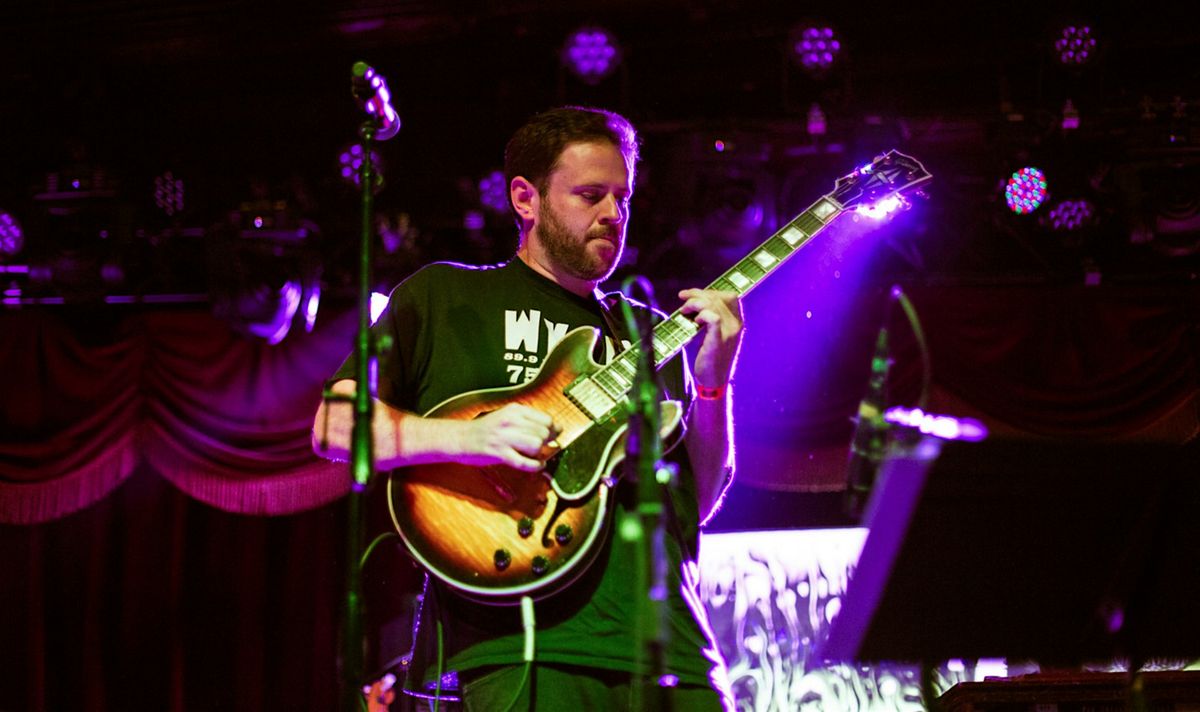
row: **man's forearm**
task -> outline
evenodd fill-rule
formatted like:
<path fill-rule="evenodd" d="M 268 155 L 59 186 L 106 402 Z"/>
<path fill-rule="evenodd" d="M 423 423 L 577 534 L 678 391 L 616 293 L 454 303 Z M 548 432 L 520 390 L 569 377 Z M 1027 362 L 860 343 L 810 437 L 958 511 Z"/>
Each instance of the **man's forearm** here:
<path fill-rule="evenodd" d="M 410 412 L 395 408 L 376 399 L 373 403 L 372 437 L 376 467 L 383 471 L 402 466 L 451 460 L 458 456 L 466 423 L 461 421 L 427 419 Z M 317 455 L 334 460 L 349 460 L 354 417 L 352 404 L 345 402 L 322 403 L 314 421 L 312 446 Z M 354 381 L 341 381 L 334 385 L 333 391 L 347 396 L 353 393 Z"/>
<path fill-rule="evenodd" d="M 733 453 L 732 388 L 727 388 L 722 396 L 716 399 L 697 399 L 693 401 L 689 414 L 688 427 L 685 443 L 693 468 L 696 483 L 698 504 L 702 522 L 706 520 L 713 512 L 732 477 L 734 461 Z"/>
<path fill-rule="evenodd" d="M 506 404 L 493 411 L 469 419 L 427 418 L 388 405 L 376 399 L 372 427 L 374 452 L 377 468 L 383 470 L 412 465 L 447 462 L 484 466 L 498 464 L 532 472 L 540 470 L 551 453 L 546 449 L 559 432 L 549 415 L 518 403 Z M 316 454 L 332 459 L 349 459 L 353 425 L 353 407 L 347 402 L 322 403 L 314 422 L 313 445 Z M 353 394 L 355 385 L 353 381 L 343 380 L 334 384 L 333 391 L 345 395 Z"/>

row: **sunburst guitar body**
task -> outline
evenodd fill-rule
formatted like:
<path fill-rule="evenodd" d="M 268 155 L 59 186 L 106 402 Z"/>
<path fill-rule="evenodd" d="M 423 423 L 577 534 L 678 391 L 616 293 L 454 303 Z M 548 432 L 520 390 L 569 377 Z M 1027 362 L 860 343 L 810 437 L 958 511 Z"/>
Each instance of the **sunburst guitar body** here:
<path fill-rule="evenodd" d="M 474 391 L 449 399 L 427 412 L 425 417 L 470 420 L 515 402 L 550 414 L 559 430 L 556 450 L 544 450 L 541 456 L 549 462 L 544 472 L 528 473 L 501 465 L 482 467 L 448 463 L 410 467 L 394 472 L 388 482 L 389 503 L 394 524 L 412 556 L 432 574 L 467 596 L 495 604 L 516 603 L 523 594 L 543 597 L 559 590 L 579 576 L 592 561 L 608 528 L 610 496 L 614 470 L 625 458 L 626 413 L 623 401 L 598 421 L 586 413 L 569 395 L 570 387 L 603 369 L 590 357 L 599 333 L 589 326 L 570 331 L 551 351 L 535 377 L 524 385 Z M 678 401 L 663 401 L 661 434 L 668 439 L 682 420 Z"/>

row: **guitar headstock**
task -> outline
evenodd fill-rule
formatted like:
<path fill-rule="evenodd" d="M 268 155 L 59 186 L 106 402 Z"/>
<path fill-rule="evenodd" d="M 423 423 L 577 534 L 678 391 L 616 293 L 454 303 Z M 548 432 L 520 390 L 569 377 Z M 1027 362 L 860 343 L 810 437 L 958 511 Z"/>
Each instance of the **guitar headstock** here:
<path fill-rule="evenodd" d="M 891 150 L 836 181 L 834 190 L 830 195 L 847 209 L 857 207 L 867 207 L 891 197 L 900 196 L 931 180 L 932 176 L 918 160 L 895 150 Z"/>

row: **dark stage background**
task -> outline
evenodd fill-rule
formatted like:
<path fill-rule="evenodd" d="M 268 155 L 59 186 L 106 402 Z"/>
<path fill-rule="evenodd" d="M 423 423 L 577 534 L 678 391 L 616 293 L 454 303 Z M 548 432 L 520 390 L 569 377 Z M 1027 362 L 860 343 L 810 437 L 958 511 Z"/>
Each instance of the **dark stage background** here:
<path fill-rule="evenodd" d="M 489 208 L 481 181 L 501 165 L 503 141 L 531 112 L 565 102 L 620 109 L 640 127 L 645 141 L 625 273 L 648 273 L 668 310 L 676 288 L 706 283 L 879 150 L 895 147 L 919 157 L 936 176 L 927 200 L 882 227 L 844 219 L 746 299 L 747 330 L 737 388 L 739 480 L 713 530 L 846 525 L 837 508 L 848 444 L 890 285 L 900 284 L 918 308 L 933 360 L 930 410 L 978 418 L 999 435 L 1045 439 L 1184 443 L 1200 431 L 1200 107 L 1200 29 L 1181 5 L 1127 4 L 1104 10 L 1019 3 L 952 7 L 808 7 L 791 3 L 564 3 L 549 11 L 533 3 L 137 1 L 19 2 L 0 6 L 0 212 L 20 223 L 22 247 L 0 217 L 1 359 L 5 381 L 0 409 L 0 710 L 330 709 L 336 701 L 337 608 L 341 600 L 344 472 L 309 454 L 308 430 L 322 382 L 350 349 L 357 209 L 355 188 L 338 173 L 361 119 L 349 93 L 350 65 L 366 59 L 387 77 L 405 126 L 396 138 L 375 148 L 387 181 L 379 199 L 376 283 L 382 290 L 432 259 L 495 261 L 511 255 L 516 240 L 506 213 Z M 563 69 L 559 55 L 568 31 L 601 24 L 620 40 L 622 63 L 594 86 Z M 806 20 L 824 20 L 843 38 L 837 64 L 818 78 L 791 60 L 789 34 Z M 892 311 L 892 402 L 912 404 L 922 382 L 917 345 L 897 309 Z M 323 291 L 311 334 L 297 315 L 277 345 L 263 339 L 286 283 Z M 1004 207 L 1007 176 L 1027 164 L 1045 169 L 1051 196 L 1034 215 L 1017 216 Z M 369 592 L 398 602 L 415 593 L 420 577 L 390 549 L 367 567 Z M 1099 41 L 1092 63 L 1064 69 L 1050 48 L 1066 22 L 1087 23 Z M 1092 209 L 1073 229 L 1055 228 L 1048 213 L 1070 199 Z M 164 213 L 154 190 L 177 196 L 183 201 Z M 399 603 L 371 609 L 373 625 Z"/>

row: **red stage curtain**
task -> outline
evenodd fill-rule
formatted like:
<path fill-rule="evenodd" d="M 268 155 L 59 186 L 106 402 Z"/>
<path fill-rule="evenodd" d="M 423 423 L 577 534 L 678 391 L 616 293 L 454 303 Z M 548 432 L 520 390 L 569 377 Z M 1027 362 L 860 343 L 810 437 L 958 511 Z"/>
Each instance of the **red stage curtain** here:
<path fill-rule="evenodd" d="M 239 336 L 203 311 L 167 310 L 134 313 L 11 312 L 0 315 L 0 363 L 8 379 L 0 408 L 5 426 L 0 434 L 0 523 L 31 524 L 64 516 L 99 501 L 142 462 L 196 499 L 233 513 L 274 515 L 297 512 L 330 502 L 347 490 L 346 468 L 321 462 L 310 454 L 309 430 L 322 382 L 350 349 L 354 320 L 351 314 L 326 319 L 313 334 L 294 334 L 274 348 Z M 911 289 L 932 349 L 935 387 L 930 410 L 980 416 L 996 433 L 1040 437 L 1185 441 L 1200 431 L 1197 391 L 1199 291 L 1192 287 L 1105 287 L 996 286 Z M 748 485 L 814 491 L 839 487 L 850 428 L 849 419 L 864 388 L 876 324 L 860 315 L 879 315 L 879 295 L 866 295 L 850 310 L 840 339 L 779 355 L 780 368 L 740 371 L 738 389 L 739 467 Z M 893 391 L 898 402 L 912 401 L 920 375 L 917 354 L 896 309 L 893 321 Z M 769 350 L 781 326 L 762 328 L 751 309 L 746 351 Z M 798 369 L 818 369 L 819 396 L 781 397 L 790 380 L 815 379 Z M 764 407 L 770 398 L 786 400 L 786 407 Z"/>
<path fill-rule="evenodd" d="M 143 462 L 195 499 L 234 513 L 274 515 L 303 511 L 334 500 L 347 490 L 349 474 L 345 466 L 321 462 L 312 455 L 309 434 L 323 379 L 334 370 L 351 346 L 354 318 L 331 318 L 312 334 L 295 334 L 275 347 L 244 339 L 205 312 L 174 310 L 123 314 L 46 311 L 0 314 L 0 364 L 7 379 L 0 408 L 5 426 L 0 434 L 0 523 L 31 524 L 64 516 L 99 501 Z"/>

